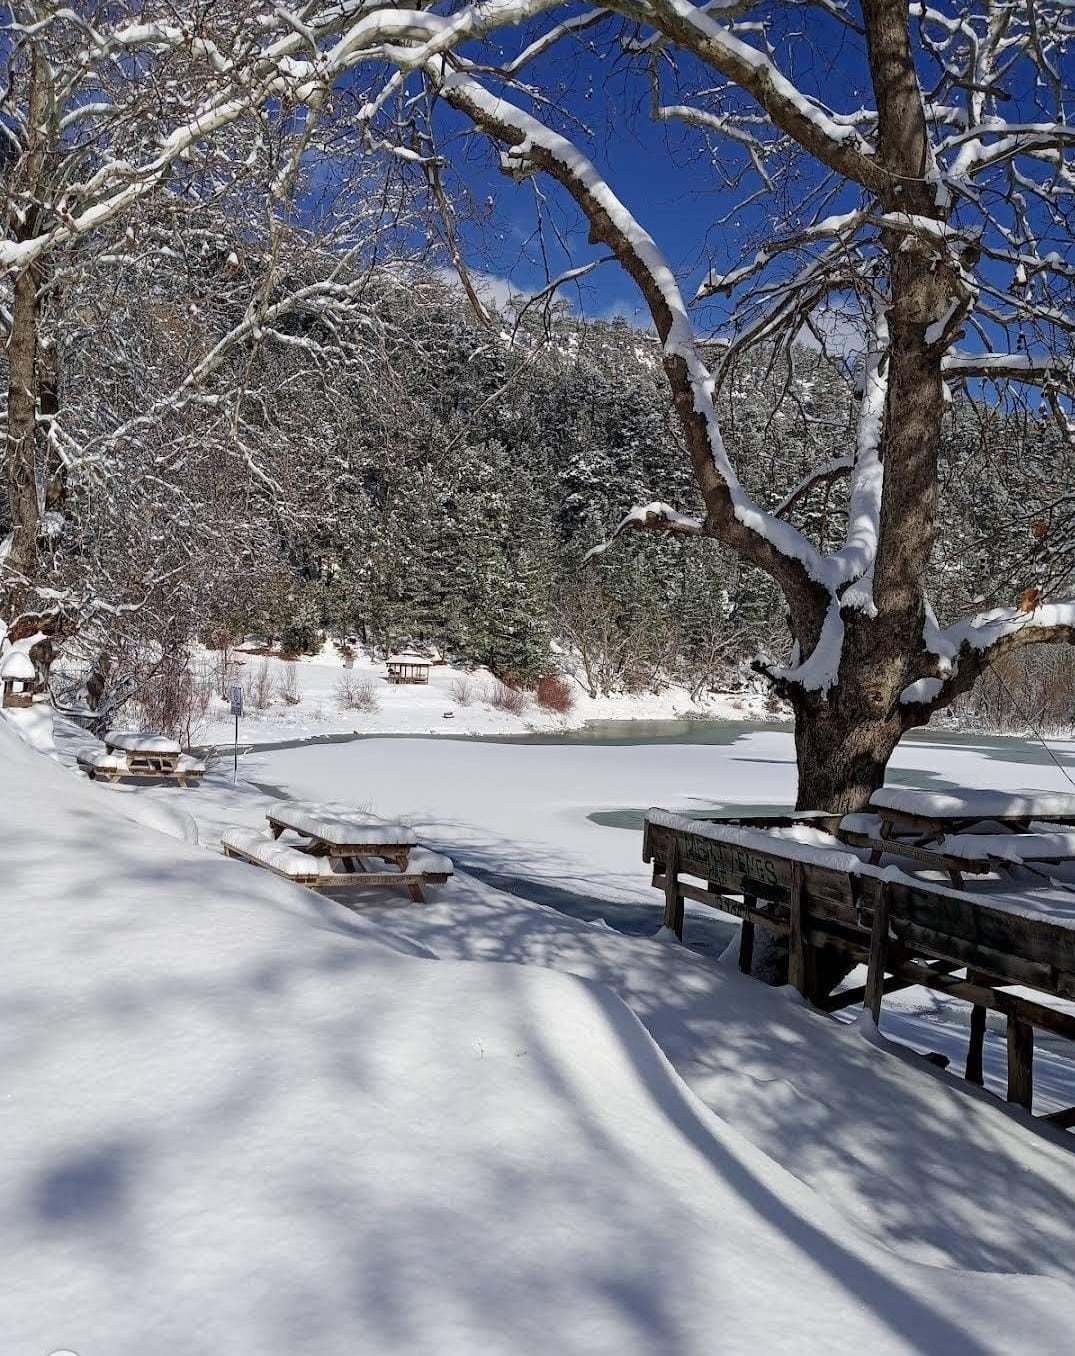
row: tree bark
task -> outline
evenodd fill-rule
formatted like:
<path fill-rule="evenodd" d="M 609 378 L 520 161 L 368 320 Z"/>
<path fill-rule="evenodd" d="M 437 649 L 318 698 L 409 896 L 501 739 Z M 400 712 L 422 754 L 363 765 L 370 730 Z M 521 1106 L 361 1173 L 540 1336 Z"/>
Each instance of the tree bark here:
<path fill-rule="evenodd" d="M 821 809 L 838 815 L 864 810 L 873 792 L 883 785 L 887 764 L 905 729 L 898 717 L 875 712 L 861 681 L 855 683 L 853 675 L 841 680 L 843 690 L 835 701 L 800 699 L 796 704 L 795 739 L 798 776 L 797 809 Z"/>
<path fill-rule="evenodd" d="M 39 300 L 39 269 L 32 263 L 15 278 L 11 330 L 8 343 L 8 391 L 5 477 L 11 526 L 11 542 L 2 582 L 8 612 L 18 611 L 25 601 L 25 582 L 36 574 L 41 509 L 36 476 L 36 443 Z M 48 140 L 49 79 L 47 65 L 32 46 L 30 51 L 27 141 L 14 185 L 28 204 L 13 220 L 15 239 L 32 239 L 38 228 Z"/>
<path fill-rule="evenodd" d="M 863 663 L 851 672 L 842 672 L 839 687 L 828 697 L 802 692 L 791 694 L 795 713 L 795 742 L 798 779 L 797 810 L 819 809 L 842 815 L 864 810 L 873 792 L 883 785 L 888 762 L 906 727 L 898 713 L 877 710 L 872 699 L 874 694 L 873 674 Z M 756 931 L 752 968 L 753 975 L 771 984 L 787 983 L 789 947 L 787 938 L 761 928 Z M 817 999 L 829 993 L 843 980 L 852 967 L 844 953 L 822 949 L 816 950 L 811 968 L 812 990 L 810 997 Z"/>
<path fill-rule="evenodd" d="M 9 370 L 5 474 L 11 530 L 11 545 L 5 564 L 9 573 L 29 579 L 35 574 L 40 511 L 36 480 L 35 436 L 36 432 L 36 331 L 37 287 L 34 271 L 31 267 L 18 275 L 15 281 L 11 331 L 8 346 Z M 21 593 L 21 581 L 15 579 L 5 590 L 17 595 Z"/>

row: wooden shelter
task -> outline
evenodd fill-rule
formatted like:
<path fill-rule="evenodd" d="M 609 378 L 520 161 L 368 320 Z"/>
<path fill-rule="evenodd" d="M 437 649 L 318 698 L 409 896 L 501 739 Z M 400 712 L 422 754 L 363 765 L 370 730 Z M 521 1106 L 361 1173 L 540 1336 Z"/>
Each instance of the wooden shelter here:
<path fill-rule="evenodd" d="M 0 680 L 3 690 L 3 707 L 28 707 L 32 704 L 34 688 L 36 684 L 36 668 L 29 655 L 22 651 L 12 649 L 0 661 Z"/>
<path fill-rule="evenodd" d="M 392 684 L 427 684 L 429 680 L 431 661 L 425 657 L 414 653 L 406 652 L 387 659 L 388 681 Z"/>

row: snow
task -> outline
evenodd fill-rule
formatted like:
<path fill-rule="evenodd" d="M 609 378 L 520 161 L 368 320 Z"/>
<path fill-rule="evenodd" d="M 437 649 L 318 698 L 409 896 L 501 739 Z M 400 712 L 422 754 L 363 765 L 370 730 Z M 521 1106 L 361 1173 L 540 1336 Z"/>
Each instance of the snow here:
<path fill-rule="evenodd" d="M 789 860 L 844 872 L 856 872 L 862 865 L 862 857 L 825 831 L 805 824 L 767 830 L 695 820 L 657 808 L 651 808 L 646 815 L 647 820 L 656 825 L 683 830 L 713 841 L 740 847 L 748 851 L 771 853 Z"/>
<path fill-rule="evenodd" d="M 314 736 L 359 733 L 368 734 L 508 735 L 534 731 L 560 731 L 600 720 L 665 720 L 685 717 L 739 719 L 765 713 L 766 695 L 759 690 L 707 694 L 696 701 L 687 690 L 674 684 L 657 693 L 591 698 L 578 682 L 568 676 L 575 707 L 565 715 L 544 710 L 532 702 L 520 715 L 494 708 L 490 703 L 496 680 L 487 669 L 472 670 L 438 662 L 430 670 L 430 682 L 423 685 L 389 684 L 385 663 L 356 647 L 352 669 L 345 670 L 338 648 L 329 641 L 319 654 L 286 661 L 279 657 L 232 651 L 240 682 L 266 665 L 270 681 L 271 705 L 259 710 L 248 697 L 239 732 L 240 743 L 264 744 Z M 195 741 L 231 747 L 235 724 L 226 702 L 216 698 Z M 358 711 L 339 704 L 336 688 L 345 672 L 358 682 L 370 685 L 378 704 L 374 711 Z M 278 689 L 286 675 L 294 683 L 299 700 L 293 705 L 279 698 Z M 465 706 L 458 701 L 458 684 L 465 684 L 469 694 Z M 207 669 L 218 659 L 216 651 L 203 656 Z"/>
<path fill-rule="evenodd" d="M 273 815 L 291 829 L 330 844 L 414 844 L 418 840 L 413 830 L 400 822 L 382 819 L 374 815 L 363 813 L 343 804 L 326 802 L 316 803 L 289 801 L 273 807 Z"/>
<path fill-rule="evenodd" d="M 943 680 L 935 677 L 926 677 L 915 681 L 905 687 L 899 696 L 901 704 L 931 703 L 938 697 L 943 687 Z"/>
<path fill-rule="evenodd" d="M 221 837 L 222 844 L 255 857 L 263 866 L 295 878 L 318 876 L 329 878 L 334 874 L 331 859 L 313 857 L 294 845 L 293 841 L 272 838 L 267 832 L 242 828 L 228 829 Z"/>
<path fill-rule="evenodd" d="M 36 674 L 35 665 L 27 653 L 17 649 L 11 649 L 0 661 L 0 678 L 19 682 L 34 681 Z"/>
<path fill-rule="evenodd" d="M 951 856 L 970 858 L 992 858 L 1015 863 L 1027 861 L 1061 861 L 1068 859 L 1075 861 L 1075 832 L 1058 833 L 983 834 L 958 834 L 945 837 L 936 849 Z"/>
<path fill-rule="evenodd" d="M 1027 792 L 1012 794 L 994 790 L 971 790 L 955 792 L 931 792 L 896 786 L 886 786 L 873 793 L 870 802 L 872 807 L 892 809 L 922 816 L 940 818 L 967 818 L 972 816 L 984 820 L 1001 817 L 1056 817 L 1070 815 L 1075 823 L 1075 793 Z"/>
<path fill-rule="evenodd" d="M 115 730 L 105 734 L 105 742 L 112 748 L 131 753 L 179 754 L 182 748 L 177 741 L 160 735 L 144 732 Z"/>
<path fill-rule="evenodd" d="M 1049 630 L 1075 627 L 1075 600 L 1042 605 L 1028 612 L 1019 608 L 1003 607 L 991 609 L 937 631 L 928 626 L 925 637 L 927 648 L 943 660 L 953 661 L 963 646 L 975 651 L 982 651 L 999 642 L 1026 629 Z"/>
<path fill-rule="evenodd" d="M 34 752 L 0 721 L 0 754 L 12 775 L 0 782 L 8 927 L 0 974 L 7 1012 L 0 1122 L 6 1282 L 0 1294 L 0 1346 L 6 1351 L 208 1352 L 437 1353 L 682 1353 L 762 1351 L 995 1352 L 1066 1349 L 1075 1273 L 1069 1246 L 1075 1187 L 1062 1137 L 1034 1132 L 1023 1118 L 922 1063 L 679 947 L 594 927 L 460 875 L 427 906 L 388 907 L 391 891 L 357 915 L 278 878 L 128 822 L 126 807 L 151 801 L 192 807 L 204 832 L 225 811 L 244 823 L 263 819 L 268 796 L 210 773 L 198 790 L 99 788 Z M 497 849 L 521 865 L 539 859 L 547 828 L 562 846 L 608 838 L 647 895 L 656 931 L 661 907 L 638 860 L 639 836 L 574 821 L 597 787 L 628 795 L 658 767 L 679 786 L 738 758 L 737 794 L 783 793 L 788 736 L 759 732 L 737 748 L 583 749 L 400 739 L 259 755 L 258 775 L 337 794 L 364 777 L 386 814 L 425 796 L 452 843 L 488 803 L 514 831 Z M 61 757 L 86 736 L 57 728 Z M 601 854 L 589 864 L 592 889 L 602 878 Z M 1003 1212 L 988 1186 L 1003 1183 Z"/>

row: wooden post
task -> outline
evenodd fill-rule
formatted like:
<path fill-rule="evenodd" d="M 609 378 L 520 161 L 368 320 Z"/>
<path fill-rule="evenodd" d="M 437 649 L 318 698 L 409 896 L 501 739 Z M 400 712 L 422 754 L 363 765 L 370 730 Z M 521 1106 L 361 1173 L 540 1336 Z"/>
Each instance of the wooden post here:
<path fill-rule="evenodd" d="M 1019 1104 L 1030 1112 L 1032 1104 L 1033 1080 L 1033 1026 L 1009 1015 L 1007 1022 L 1008 1075 L 1007 1101 Z"/>
<path fill-rule="evenodd" d="M 755 923 L 750 919 L 742 919 L 738 959 L 738 969 L 744 974 L 749 975 L 752 970 L 752 965 L 755 931 Z M 757 902 L 754 896 L 744 894 L 743 899 L 746 907 L 755 907 Z"/>
<path fill-rule="evenodd" d="M 874 903 L 867 976 L 863 1005 L 871 1012 L 875 1024 L 879 1024 L 885 979 L 885 966 L 889 942 L 889 901 L 887 887 L 881 881 L 871 881 L 867 884 Z"/>
<path fill-rule="evenodd" d="M 679 852 L 678 841 L 673 837 L 670 848 L 668 860 L 665 866 L 665 901 L 664 926 L 673 929 L 678 939 L 682 942 L 684 925 L 684 901 L 678 887 L 678 872 Z"/>
<path fill-rule="evenodd" d="M 969 1042 L 965 1072 L 966 1081 L 981 1087 L 984 1083 L 983 1058 L 985 1033 L 987 1028 L 987 1010 L 983 1005 L 973 1004 L 971 1013 Z M 988 984 L 988 977 L 968 968 L 967 973 L 967 982 L 971 984 Z"/>
<path fill-rule="evenodd" d="M 983 1054 L 987 1012 L 984 1006 L 977 1004 L 972 1006 L 970 1025 L 970 1033 L 965 1072 L 965 1078 L 967 1082 L 980 1086 L 984 1084 L 983 1065 Z"/>
<path fill-rule="evenodd" d="M 805 997 L 809 990 L 809 984 L 807 948 L 804 940 L 802 899 L 803 873 L 802 864 L 798 861 L 793 861 L 791 868 L 791 884 L 789 900 L 790 924 L 788 980 Z"/>

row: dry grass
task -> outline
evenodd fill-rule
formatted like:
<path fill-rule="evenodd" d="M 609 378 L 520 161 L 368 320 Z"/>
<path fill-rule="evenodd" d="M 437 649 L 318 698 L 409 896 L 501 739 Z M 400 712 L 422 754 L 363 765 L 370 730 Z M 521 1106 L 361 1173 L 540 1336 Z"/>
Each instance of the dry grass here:
<path fill-rule="evenodd" d="M 301 693 L 297 676 L 297 668 L 295 662 L 288 662 L 283 664 L 276 683 L 276 693 L 280 700 L 288 705 L 297 705 L 301 700 Z"/>
<path fill-rule="evenodd" d="M 462 676 L 453 680 L 450 686 L 450 694 L 453 701 L 458 705 L 462 707 L 470 706 L 475 699 L 476 693 L 474 685 L 469 678 Z"/>
<path fill-rule="evenodd" d="M 524 712 L 528 703 L 528 695 L 519 688 L 511 687 L 502 682 L 496 681 L 486 691 L 486 700 L 493 708 L 518 716 Z"/>
<path fill-rule="evenodd" d="M 371 679 L 359 677 L 345 670 L 334 689 L 337 705 L 342 710 L 351 710 L 371 714 L 379 710 L 380 705 L 375 684 Z"/>
<path fill-rule="evenodd" d="M 264 658 L 259 665 L 251 668 L 243 683 L 246 703 L 258 711 L 267 709 L 272 705 L 274 686 L 270 665 Z"/>

